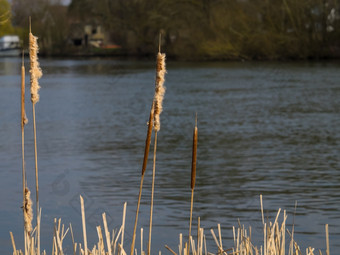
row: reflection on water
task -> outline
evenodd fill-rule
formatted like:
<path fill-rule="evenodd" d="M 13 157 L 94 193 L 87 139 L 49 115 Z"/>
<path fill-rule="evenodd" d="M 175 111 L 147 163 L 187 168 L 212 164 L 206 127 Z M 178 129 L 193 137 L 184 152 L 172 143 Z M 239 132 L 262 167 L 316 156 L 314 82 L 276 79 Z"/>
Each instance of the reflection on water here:
<path fill-rule="evenodd" d="M 340 89 L 339 64 L 283 63 L 177 63 L 169 62 L 166 80 L 167 89 L 158 140 L 158 144 L 153 237 L 153 250 L 164 249 L 165 243 L 175 249 L 180 232 L 187 233 L 189 217 L 191 144 L 194 115 L 198 113 L 199 142 L 194 211 L 194 218 L 201 217 L 202 226 L 208 230 L 221 222 L 226 246 L 231 246 L 232 226 L 237 224 L 237 219 L 247 226 L 252 224 L 254 239 L 261 239 L 261 217 L 259 207 L 259 195 L 263 194 L 266 215 L 272 219 L 278 208 L 287 209 L 289 226 L 293 223 L 294 203 L 298 202 L 295 220 L 295 237 L 302 248 L 311 245 L 316 248 L 325 248 L 324 225 L 330 224 L 331 252 L 336 255 L 340 250 L 339 241 L 340 235 L 340 161 L 339 157 L 340 141 Z M 117 227 L 121 222 L 123 203 L 128 201 L 127 244 L 131 235 L 137 198 L 148 116 L 154 89 L 154 62 L 107 59 L 90 59 L 62 60 L 41 59 L 44 75 L 41 81 L 41 100 L 36 107 L 38 132 L 38 144 L 42 218 L 43 248 L 50 250 L 53 217 L 62 217 L 65 224 L 72 222 L 77 241 L 81 241 L 81 224 L 79 210 L 79 193 L 85 197 L 89 239 L 94 241 L 97 237 L 95 228 L 104 210 L 108 215 L 110 228 Z M 1 90 L 0 107 L 0 182 L 2 187 L 0 216 L 0 251 L 7 254 L 11 251 L 8 231 L 13 231 L 19 246 L 21 241 L 21 142 L 19 120 L 20 59 L 0 59 L 0 80 Z M 34 189 L 34 165 L 31 116 L 31 105 L 27 103 L 27 113 L 30 123 L 26 128 L 26 160 L 29 186 Z M 151 161 L 150 157 L 141 205 L 140 225 L 147 234 L 151 182 Z M 28 86 L 26 96 L 29 101 Z"/>

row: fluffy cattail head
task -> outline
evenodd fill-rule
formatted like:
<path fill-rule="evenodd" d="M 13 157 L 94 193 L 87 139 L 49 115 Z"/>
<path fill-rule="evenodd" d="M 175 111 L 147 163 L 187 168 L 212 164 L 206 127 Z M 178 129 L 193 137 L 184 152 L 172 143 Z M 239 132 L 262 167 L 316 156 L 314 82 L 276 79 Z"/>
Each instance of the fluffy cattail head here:
<path fill-rule="evenodd" d="M 165 88 L 164 86 L 166 69 L 165 64 L 165 56 L 164 52 L 163 54 L 159 52 L 157 56 L 157 60 L 156 81 L 155 87 L 154 104 L 154 130 L 159 132 L 160 128 L 160 115 L 162 111 L 162 105 L 165 92 Z"/>
<path fill-rule="evenodd" d="M 39 49 L 37 41 L 38 38 L 36 37 L 31 33 L 29 33 L 29 44 L 30 64 L 30 74 L 31 94 L 31 100 L 33 104 L 37 103 L 39 100 L 39 96 L 38 92 L 40 88 L 38 81 L 42 76 L 42 71 L 39 65 L 37 54 L 38 54 Z"/>
<path fill-rule="evenodd" d="M 30 196 L 31 193 L 29 189 L 27 188 L 25 188 L 25 199 L 23 208 L 24 214 L 24 221 L 25 229 L 29 235 L 32 230 L 33 211 L 32 207 L 33 205 L 33 203 Z"/>

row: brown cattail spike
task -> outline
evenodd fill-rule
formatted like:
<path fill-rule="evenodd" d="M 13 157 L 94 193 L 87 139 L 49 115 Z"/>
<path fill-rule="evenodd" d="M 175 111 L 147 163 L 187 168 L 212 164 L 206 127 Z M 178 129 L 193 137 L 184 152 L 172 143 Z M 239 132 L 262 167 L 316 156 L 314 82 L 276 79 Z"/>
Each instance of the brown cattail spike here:
<path fill-rule="evenodd" d="M 28 121 L 25 110 L 25 75 L 24 58 L 24 53 L 22 53 L 22 59 L 21 76 L 21 127 L 23 130 L 24 126 L 28 123 Z"/>
<path fill-rule="evenodd" d="M 154 104 L 152 104 L 152 107 L 150 112 L 148 126 L 147 137 L 145 143 L 145 147 L 143 163 L 142 170 L 142 175 L 144 175 L 146 169 L 147 163 L 150 147 L 152 131 L 154 116 Z"/>
<path fill-rule="evenodd" d="M 197 153 L 197 147 L 198 135 L 197 122 L 197 118 L 196 116 L 196 121 L 194 130 L 193 135 L 193 139 L 192 156 L 192 160 L 191 177 L 191 189 L 193 190 L 195 186 L 196 173 L 196 169 Z"/>
<path fill-rule="evenodd" d="M 163 109 L 162 106 L 165 92 L 165 88 L 164 86 L 166 69 L 165 62 L 165 57 L 166 59 L 164 52 L 163 54 L 159 52 L 157 55 L 157 59 L 156 80 L 155 88 L 154 103 L 154 130 L 159 132 L 160 128 L 160 115 Z"/>

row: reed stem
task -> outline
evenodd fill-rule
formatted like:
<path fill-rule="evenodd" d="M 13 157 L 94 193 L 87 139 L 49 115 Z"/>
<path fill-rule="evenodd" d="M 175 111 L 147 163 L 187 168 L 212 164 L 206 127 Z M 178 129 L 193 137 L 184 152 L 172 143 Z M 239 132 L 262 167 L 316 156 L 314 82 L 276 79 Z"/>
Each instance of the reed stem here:
<path fill-rule="evenodd" d="M 330 255 L 329 240 L 329 235 L 328 224 L 325 225 L 326 239 L 326 255 Z"/>
<path fill-rule="evenodd" d="M 187 253 L 189 255 L 190 251 L 190 242 L 191 234 L 192 220 L 193 206 L 194 192 L 196 175 L 196 171 L 197 153 L 197 142 L 198 138 L 197 119 L 197 114 L 196 114 L 194 131 L 193 134 L 192 156 L 191 178 L 191 203 L 190 212 L 189 231 L 189 243 Z"/>
<path fill-rule="evenodd" d="M 88 255 L 87 241 L 86 226 L 85 210 L 84 207 L 84 201 L 82 196 L 80 196 L 81 208 L 82 222 L 83 232 L 84 248 L 84 254 L 87 255 Z"/>
<path fill-rule="evenodd" d="M 35 109 L 35 105 L 34 103 L 32 108 L 33 112 L 33 123 L 34 139 L 34 143 L 35 161 L 35 172 L 36 190 L 36 212 L 40 211 L 39 210 L 39 189 L 38 172 L 38 168 L 37 151 L 37 147 L 36 126 Z"/>
<path fill-rule="evenodd" d="M 34 139 L 34 143 L 35 163 L 35 172 L 36 192 L 36 204 L 37 224 L 37 253 L 40 254 L 40 227 L 39 210 L 40 212 L 39 205 L 39 188 L 38 173 L 38 169 L 37 150 L 37 141 L 36 130 L 35 105 L 33 102 L 32 106 L 33 118 L 33 123 Z"/>
<path fill-rule="evenodd" d="M 35 105 L 39 100 L 39 96 L 38 92 L 40 88 L 38 81 L 42 77 L 42 72 L 39 65 L 38 58 L 37 54 L 39 49 L 37 41 L 37 37 L 34 36 L 31 32 L 31 17 L 29 17 L 29 43 L 30 65 L 30 77 L 31 93 L 31 97 L 33 117 L 34 144 L 35 162 L 35 170 L 36 192 L 36 203 L 37 225 L 37 232 L 36 236 L 37 240 L 37 253 L 40 254 L 40 221 L 39 216 L 40 212 L 39 201 L 39 193 L 38 170 L 37 149 L 36 122 Z"/>
<path fill-rule="evenodd" d="M 190 214 L 189 229 L 189 238 L 188 236 L 189 240 L 188 251 L 188 255 L 189 255 L 190 251 L 190 242 L 191 234 L 192 222 L 193 206 L 194 190 L 195 189 L 191 189 L 191 199 Z"/>
<path fill-rule="evenodd" d="M 25 211 L 25 191 L 26 187 L 25 158 L 24 153 L 25 155 L 24 144 L 24 135 L 25 117 L 25 76 L 24 57 L 24 53 L 22 53 L 22 57 L 21 76 L 21 128 L 22 144 L 21 142 L 22 148 L 22 182 L 23 202 L 23 213 L 24 225 L 25 227 L 25 214 L 24 209 Z M 24 227 L 24 236 L 25 238 L 25 234 L 26 230 Z M 26 242 L 26 237 L 25 239 Z"/>
<path fill-rule="evenodd" d="M 150 213 L 150 217 L 149 232 L 148 249 L 148 253 L 146 254 L 150 255 L 151 253 L 151 243 L 152 225 L 153 210 L 154 192 L 155 177 L 156 165 L 156 160 L 157 142 L 157 131 L 155 131 L 154 143 L 154 147 L 153 164 L 153 168 L 152 185 L 151 198 Z"/>
<path fill-rule="evenodd" d="M 142 192 L 144 177 L 145 172 L 147 164 L 150 147 L 152 131 L 153 126 L 154 112 L 154 104 L 152 104 L 151 110 L 150 112 L 148 126 L 147 135 L 145 143 L 144 157 L 143 161 L 142 172 L 142 176 L 141 176 L 139 192 L 137 206 L 135 220 L 134 229 L 131 246 L 130 255 L 134 254 L 135 243 L 137 227 L 138 218 L 140 205 Z"/>

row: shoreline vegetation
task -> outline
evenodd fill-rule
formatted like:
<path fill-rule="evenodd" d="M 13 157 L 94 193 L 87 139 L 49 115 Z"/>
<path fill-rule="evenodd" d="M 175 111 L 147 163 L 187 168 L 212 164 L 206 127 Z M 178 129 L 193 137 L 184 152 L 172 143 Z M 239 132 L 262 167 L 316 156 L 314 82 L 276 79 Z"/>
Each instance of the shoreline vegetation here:
<path fill-rule="evenodd" d="M 69 5 L 63 5 L 62 1 L 36 0 L 12 0 L 10 5 L 9 0 L 0 0 L 0 36 L 7 34 L 17 34 L 22 38 L 23 45 L 27 45 L 28 22 L 26 17 L 41 21 L 33 24 L 33 29 L 40 42 L 40 54 L 46 56 L 122 56 L 153 57 L 158 40 L 157 32 L 162 31 L 162 45 L 169 59 L 188 60 L 307 60 L 340 59 L 340 6 L 337 1 L 325 0 L 304 0 L 300 1 L 290 0 L 263 1 L 259 0 L 215 1 L 207 0 L 177 1 L 163 0 L 117 1 L 95 0 L 72 0 Z"/>
<path fill-rule="evenodd" d="M 160 130 L 160 119 L 165 91 L 164 87 L 166 70 L 165 61 L 165 54 L 161 52 L 161 37 L 159 37 L 159 50 L 157 55 L 154 97 L 152 101 L 147 133 L 139 194 L 135 220 L 133 239 L 130 250 L 130 255 L 137 254 L 148 255 L 162 253 L 151 249 L 154 183 L 156 170 L 157 134 Z M 263 211 L 262 194 L 260 200 L 263 230 L 263 243 L 259 246 L 252 243 L 252 228 L 246 229 L 239 221 L 237 227 L 233 227 L 233 243 L 231 247 L 222 242 L 221 225 L 217 224 L 217 235 L 214 229 L 209 229 L 216 246 L 217 254 L 230 255 L 292 255 L 296 254 L 317 255 L 330 255 L 328 229 L 328 224 L 325 225 L 326 238 L 325 239 L 326 247 L 323 251 L 308 247 L 303 251 L 294 239 L 294 222 L 291 230 L 286 226 L 287 214 L 279 209 L 273 222 L 266 220 Z M 35 165 L 36 197 L 35 204 L 36 226 L 32 227 L 34 208 L 30 190 L 27 181 L 27 173 L 25 167 L 24 140 L 24 127 L 28 123 L 26 115 L 24 98 L 25 92 L 25 74 L 24 61 L 22 61 L 21 76 L 21 118 L 22 148 L 23 214 L 24 246 L 22 250 L 16 246 L 14 234 L 10 232 L 13 250 L 13 255 L 26 255 L 47 254 L 46 250 L 41 251 L 40 242 L 40 226 L 42 210 L 39 204 L 38 165 L 36 138 L 35 106 L 39 99 L 38 92 L 40 88 L 38 80 L 42 77 L 42 73 L 37 56 L 39 49 L 37 39 L 33 34 L 30 27 L 29 39 L 31 99 L 33 110 L 33 117 L 35 148 Z M 92 247 L 88 247 L 85 211 L 85 203 L 80 195 L 81 218 L 83 233 L 83 241 L 75 241 L 71 223 L 67 226 L 61 223 L 61 219 L 54 219 L 52 253 L 54 255 L 64 255 L 63 241 L 67 238 L 71 238 L 73 254 L 90 255 L 123 255 L 128 254 L 128 246 L 124 241 L 127 203 L 124 204 L 121 228 L 109 232 L 105 211 L 102 215 L 103 225 L 97 227 L 98 242 Z M 188 211 L 188 229 L 182 229 L 189 232 L 188 236 L 179 233 L 179 247 L 164 246 L 172 255 L 207 255 L 216 254 L 208 251 L 205 231 L 201 226 L 200 217 L 198 219 L 196 228 L 192 228 L 192 216 L 194 208 L 193 200 L 197 168 L 197 159 L 198 135 L 197 112 L 193 131 L 192 150 L 191 182 L 190 186 L 191 194 L 190 214 Z M 151 141 L 152 133 L 154 134 L 153 159 L 152 192 L 150 206 L 150 222 L 147 248 L 144 249 L 143 229 L 140 229 L 140 239 L 141 247 L 135 248 L 135 241 L 137 237 L 138 216 L 144 176 L 146 170 Z"/>

